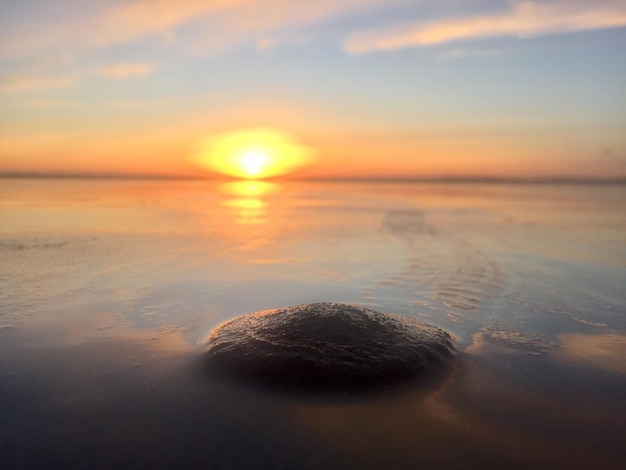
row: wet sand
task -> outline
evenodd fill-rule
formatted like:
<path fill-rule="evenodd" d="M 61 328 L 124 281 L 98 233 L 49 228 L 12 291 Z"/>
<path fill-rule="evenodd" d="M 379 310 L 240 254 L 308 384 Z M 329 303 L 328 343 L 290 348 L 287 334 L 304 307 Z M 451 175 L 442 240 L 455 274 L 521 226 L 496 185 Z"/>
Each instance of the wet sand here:
<path fill-rule="evenodd" d="M 486 466 L 492 468 L 620 468 L 626 455 L 621 444 L 626 422 L 620 390 L 624 382 L 610 376 L 587 376 L 582 388 L 578 375 L 586 371 L 571 369 L 570 383 L 551 383 L 550 362 L 528 364 L 516 358 L 504 366 L 490 358 L 504 353 L 498 345 L 486 345 L 479 355 L 461 354 L 453 370 L 428 382 L 418 381 L 382 393 L 308 394 L 270 390 L 212 375 L 205 368 L 203 350 L 162 351 L 158 341 L 137 339 L 132 341 L 98 341 L 88 344 L 54 348 L 25 347 L 5 365 L 0 395 L 2 406 L 2 468 L 198 468 L 400 468 L 424 466 L 450 468 Z M 531 366 L 546 382 L 531 388 L 522 386 Z M 165 341 L 181 344 L 181 338 L 174 334 Z M 2 358 L 10 357 L 3 341 Z"/>
<path fill-rule="evenodd" d="M 1 188 L 0 273 L 0 468 L 407 468 L 424 466 L 440 468 L 622 468 L 626 455 L 622 441 L 626 431 L 626 377 L 622 366 L 626 351 L 626 303 L 621 290 L 626 273 L 625 188 L 619 187 L 343 185 L 252 188 L 242 194 L 203 182 L 7 181 Z M 412 316 L 452 332 L 458 352 L 452 368 L 442 375 L 373 393 L 324 394 L 280 391 L 218 375 L 205 368 L 205 337 L 219 323 L 247 312 L 322 300 L 356 303 L 382 311 Z M 232 203 L 252 198 L 256 204 Z"/>

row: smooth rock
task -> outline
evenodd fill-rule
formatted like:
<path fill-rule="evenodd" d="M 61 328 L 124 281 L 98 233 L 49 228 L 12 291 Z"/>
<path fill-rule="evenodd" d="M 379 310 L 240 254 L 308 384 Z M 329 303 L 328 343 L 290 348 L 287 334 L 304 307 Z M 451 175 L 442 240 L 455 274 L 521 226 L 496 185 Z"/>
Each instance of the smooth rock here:
<path fill-rule="evenodd" d="M 324 302 L 250 313 L 226 322 L 213 330 L 207 341 L 209 363 L 220 370 L 242 377 L 257 379 L 270 384 L 326 388 L 383 385 L 418 377 L 427 372 L 439 369 L 455 354 L 450 335 L 441 329 L 412 318 L 383 313 L 353 305 Z"/>

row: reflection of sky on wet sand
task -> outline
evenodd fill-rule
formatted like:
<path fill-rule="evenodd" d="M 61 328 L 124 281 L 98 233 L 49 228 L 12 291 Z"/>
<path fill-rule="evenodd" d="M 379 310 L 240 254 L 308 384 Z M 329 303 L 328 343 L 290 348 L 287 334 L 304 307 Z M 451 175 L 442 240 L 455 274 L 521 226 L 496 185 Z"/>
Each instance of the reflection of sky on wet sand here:
<path fill-rule="evenodd" d="M 613 333 L 597 334 L 568 333 L 559 335 L 560 343 L 560 347 L 556 352 L 557 358 L 571 365 L 581 364 L 595 368 L 602 369 L 626 375 L 626 334 Z"/>
<path fill-rule="evenodd" d="M 614 414 L 614 409 L 598 400 L 589 401 L 575 397 L 539 393 L 531 387 L 526 387 L 497 367 L 466 358 L 462 365 L 436 390 L 420 389 L 365 402 L 355 402 L 349 406 L 333 404 L 316 404 L 299 407 L 296 412 L 325 444 L 345 456 L 357 468 L 403 468 L 406 463 L 444 468 L 461 468 L 483 466 L 490 468 L 574 468 L 590 464 L 603 468 L 616 468 L 623 453 L 616 430 L 623 429 L 624 420 Z"/>
<path fill-rule="evenodd" d="M 86 447 L 113 452 L 107 463 L 116 464 L 114 455 L 136 455 L 111 436 L 109 426 L 129 426 L 122 416 L 105 418 L 118 405 L 137 422 L 128 434 L 134 443 L 147 431 L 147 448 L 159 454 L 159 439 L 174 439 L 184 456 L 185 443 L 203 429 L 196 416 L 223 425 L 234 418 L 220 438 L 217 424 L 207 430 L 223 447 L 211 447 L 221 461 L 235 460 L 241 426 L 247 426 L 255 451 L 269 464 L 278 457 L 281 444 L 298 464 L 317 454 L 322 464 L 379 462 L 381 468 L 407 458 L 436 463 L 438 449 L 458 449 L 447 462 L 510 463 L 512 453 L 519 455 L 518 464 L 577 462 L 601 452 L 604 466 L 610 467 L 620 458 L 614 436 L 626 423 L 617 417 L 625 380 L 623 366 L 626 301 L 622 293 L 626 276 L 625 189 L 621 186 L 295 183 L 176 181 L 50 180 L 3 180 L 0 186 L 0 365 L 0 396 L 17 427 L 1 426 L 7 440 L 32 438 L 42 446 L 67 418 L 78 427 L 87 425 L 98 438 Z M 320 300 L 354 302 L 380 310 L 415 316 L 451 331 L 458 339 L 459 367 L 447 381 L 385 398 L 315 404 L 231 386 L 208 377 L 197 367 L 203 338 L 219 322 L 246 312 Z M 163 419 L 173 428 L 188 430 L 179 439 L 158 426 L 157 406 L 174 410 Z M 77 437 L 68 431 L 55 442 L 71 456 L 69 442 Z M 426 433 L 433 435 L 430 450 L 410 444 Z M 201 461 L 205 453 L 195 448 L 187 462 Z M 209 397 L 219 402 L 200 412 Z M 271 436 L 263 437 L 262 427 L 269 426 Z"/>

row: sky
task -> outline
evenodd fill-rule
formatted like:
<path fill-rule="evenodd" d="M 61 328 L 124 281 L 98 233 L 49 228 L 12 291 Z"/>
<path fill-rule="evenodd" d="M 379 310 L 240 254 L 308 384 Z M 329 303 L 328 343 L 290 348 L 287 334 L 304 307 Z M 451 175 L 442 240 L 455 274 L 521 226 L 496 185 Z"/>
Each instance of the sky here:
<path fill-rule="evenodd" d="M 250 177 L 286 174 L 298 177 L 554 177 L 626 177 L 626 0 L 315 0 L 171 0 L 0 0 L 0 173 L 129 174 L 176 176 L 212 176 L 218 173 Z M 245 169 L 231 171 L 235 157 Z M 274 165 L 270 172 L 258 170 L 264 165 Z"/>

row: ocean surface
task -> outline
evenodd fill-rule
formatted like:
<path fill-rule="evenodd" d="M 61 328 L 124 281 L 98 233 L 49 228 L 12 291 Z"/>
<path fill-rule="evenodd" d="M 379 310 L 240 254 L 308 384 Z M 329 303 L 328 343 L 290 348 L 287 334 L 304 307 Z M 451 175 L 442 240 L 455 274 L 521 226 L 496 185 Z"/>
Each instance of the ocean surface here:
<path fill-rule="evenodd" d="M 0 468 L 438 468 L 623 468 L 626 453 L 626 185 L 583 184 L 242 182 L 0 178 Z M 380 394 L 305 394 L 269 389 L 212 375 L 204 366 L 206 335 L 221 322 L 248 312 L 320 301 L 344 302 L 417 318 L 452 333 L 457 351 L 452 370 L 436 380 L 412 382 Z"/>

